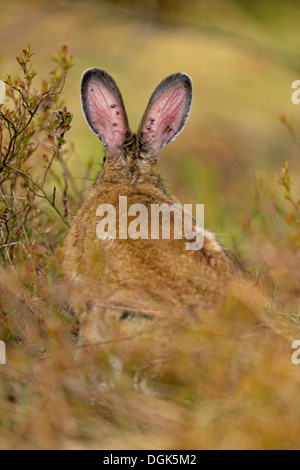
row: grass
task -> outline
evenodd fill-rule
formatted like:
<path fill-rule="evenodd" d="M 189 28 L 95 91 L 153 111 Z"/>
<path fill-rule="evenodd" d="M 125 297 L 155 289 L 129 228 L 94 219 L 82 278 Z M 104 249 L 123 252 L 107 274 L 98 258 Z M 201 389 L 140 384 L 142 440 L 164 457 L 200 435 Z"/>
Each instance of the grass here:
<path fill-rule="evenodd" d="M 91 65 L 105 68 L 115 77 L 123 93 L 132 127 L 137 126 L 153 89 L 166 74 L 181 70 L 192 75 L 195 91 L 192 112 L 184 133 L 162 152 L 161 169 L 168 191 L 185 203 L 205 203 L 206 224 L 240 260 L 247 270 L 250 284 L 242 291 L 236 292 L 215 312 L 170 325 L 173 343 L 168 354 L 146 349 L 137 341 L 123 358 L 124 369 L 116 378 L 111 371 L 110 352 L 123 351 L 122 344 L 75 354 L 79 322 L 71 306 L 79 297 L 64 281 L 61 266 L 63 241 L 67 228 L 45 200 L 35 200 L 27 234 L 29 245 L 24 242 L 14 260 L 3 259 L 0 271 L 0 339 L 7 341 L 8 364 L 0 367 L 0 409 L 1 449 L 161 449 L 224 448 L 298 449 L 300 428 L 299 369 L 291 363 L 292 341 L 299 339 L 300 246 L 298 191 L 300 181 L 299 146 L 299 108 L 291 103 L 291 83 L 299 77 L 299 32 L 295 2 L 270 7 L 270 2 L 186 2 L 185 7 L 173 9 L 172 2 L 153 2 L 150 16 L 143 4 L 110 2 L 67 2 L 21 2 L 13 0 L 1 5 L 1 27 L 0 80 L 8 73 L 15 77 L 19 72 L 14 57 L 28 42 L 36 54 L 33 58 L 38 74 L 35 80 L 38 85 L 51 68 L 51 55 L 66 41 L 74 57 L 74 66 L 69 71 L 63 93 L 64 102 L 74 117 L 62 153 L 68 167 L 71 214 L 75 214 L 85 191 L 100 171 L 103 151 L 96 138 L 91 135 L 81 115 L 78 88 L 82 71 Z M 51 195 L 56 184 L 56 203 L 63 212 L 63 168 L 57 160 L 44 189 Z M 26 164 L 35 179 L 45 170 L 41 147 Z M 132 384 L 136 377 L 144 379 L 152 393 L 144 393 Z M 95 371 L 100 371 L 111 386 L 103 388 Z"/>

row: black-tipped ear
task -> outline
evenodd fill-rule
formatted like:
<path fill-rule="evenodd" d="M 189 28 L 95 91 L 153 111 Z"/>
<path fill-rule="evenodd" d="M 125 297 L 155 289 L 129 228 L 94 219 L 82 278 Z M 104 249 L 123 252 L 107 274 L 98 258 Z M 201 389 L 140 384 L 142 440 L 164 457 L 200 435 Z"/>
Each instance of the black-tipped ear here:
<path fill-rule="evenodd" d="M 108 73 L 101 69 L 93 68 L 84 72 L 81 83 L 81 100 L 83 113 L 87 122 L 91 129 L 99 138 L 107 148 L 109 157 L 115 158 L 119 157 L 122 145 L 129 130 L 128 125 L 128 121 L 121 93 L 114 80 Z"/>
<path fill-rule="evenodd" d="M 162 147 L 176 138 L 176 137 L 183 129 L 190 113 L 193 92 L 192 81 L 190 77 L 183 73 L 176 73 L 165 78 L 157 87 L 151 97 L 140 125 L 139 130 L 140 138 L 146 142 L 149 146 L 150 150 L 154 157 L 157 157 Z"/>

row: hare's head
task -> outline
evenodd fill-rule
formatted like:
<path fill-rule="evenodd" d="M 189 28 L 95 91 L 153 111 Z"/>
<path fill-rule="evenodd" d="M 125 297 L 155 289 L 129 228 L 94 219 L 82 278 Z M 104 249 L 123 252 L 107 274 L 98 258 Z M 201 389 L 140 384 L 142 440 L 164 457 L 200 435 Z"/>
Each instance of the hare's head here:
<path fill-rule="evenodd" d="M 160 187 L 160 180 L 157 162 L 160 151 L 163 146 L 175 139 L 178 134 L 182 131 L 189 115 L 192 99 L 192 81 L 188 75 L 181 73 L 176 73 L 165 78 L 157 87 L 151 97 L 137 132 L 133 134 L 130 130 L 122 96 L 113 78 L 105 71 L 97 68 L 87 69 L 82 78 L 81 91 L 82 109 L 87 122 L 91 129 L 98 137 L 106 148 L 106 152 L 101 179 L 114 183 L 134 184 L 151 183 Z"/>

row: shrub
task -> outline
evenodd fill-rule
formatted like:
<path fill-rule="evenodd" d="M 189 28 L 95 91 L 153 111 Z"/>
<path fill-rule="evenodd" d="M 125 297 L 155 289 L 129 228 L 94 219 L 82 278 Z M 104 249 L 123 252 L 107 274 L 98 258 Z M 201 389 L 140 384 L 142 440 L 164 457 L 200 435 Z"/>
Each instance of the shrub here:
<path fill-rule="evenodd" d="M 68 227 L 70 218 L 70 200 L 68 192 L 68 173 L 63 148 L 65 144 L 64 135 L 70 129 L 72 115 L 65 107 L 61 96 L 67 73 L 72 65 L 72 59 L 65 45 L 55 57 L 56 68 L 50 73 L 50 78 L 42 81 L 39 92 L 36 87 L 36 73 L 32 63 L 32 54 L 29 46 L 15 57 L 23 75 L 14 79 L 8 74 L 5 80 L 7 96 L 5 105 L 4 95 L 0 104 L 0 238 L 0 256 L 5 263 L 11 263 L 20 258 L 28 261 L 34 252 L 44 250 L 48 252 L 53 250 L 53 240 L 44 236 L 52 230 L 58 218 Z M 51 194 L 47 186 L 50 173 L 59 183 L 62 178 L 52 172 L 57 161 L 63 169 L 62 201 L 57 202 L 57 191 L 54 185 Z M 42 205 L 40 199 L 47 203 Z M 2 96 L 4 86 L 2 82 Z"/>

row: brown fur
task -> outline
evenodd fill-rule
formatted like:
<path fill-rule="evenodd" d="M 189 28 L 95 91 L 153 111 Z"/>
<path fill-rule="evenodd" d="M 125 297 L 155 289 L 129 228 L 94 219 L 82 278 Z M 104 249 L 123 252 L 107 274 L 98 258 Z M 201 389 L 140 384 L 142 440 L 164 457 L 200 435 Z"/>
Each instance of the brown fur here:
<path fill-rule="evenodd" d="M 99 204 L 110 203 L 118 210 L 119 195 L 127 196 L 129 204 L 142 203 L 146 205 L 167 203 L 173 204 L 164 191 L 159 172 L 157 160 L 149 158 L 140 148 L 137 137 L 133 135 L 124 147 L 121 157 L 116 161 L 107 158 L 95 186 L 81 208 L 66 239 L 65 246 L 65 271 L 68 277 L 76 282 L 86 300 L 86 306 L 82 321 L 81 338 L 88 341 L 97 341 L 110 338 L 110 334 L 104 333 L 107 328 L 108 316 L 123 320 L 132 320 L 131 315 L 124 316 L 124 311 L 142 312 L 146 310 L 166 313 L 171 317 L 183 309 L 187 312 L 196 305 L 208 310 L 221 299 L 228 281 L 235 276 L 236 272 L 231 261 L 210 232 L 205 232 L 205 241 L 203 249 L 196 251 L 187 251 L 185 247 L 186 240 L 122 240 L 100 241 L 96 235 L 96 211 Z"/>

